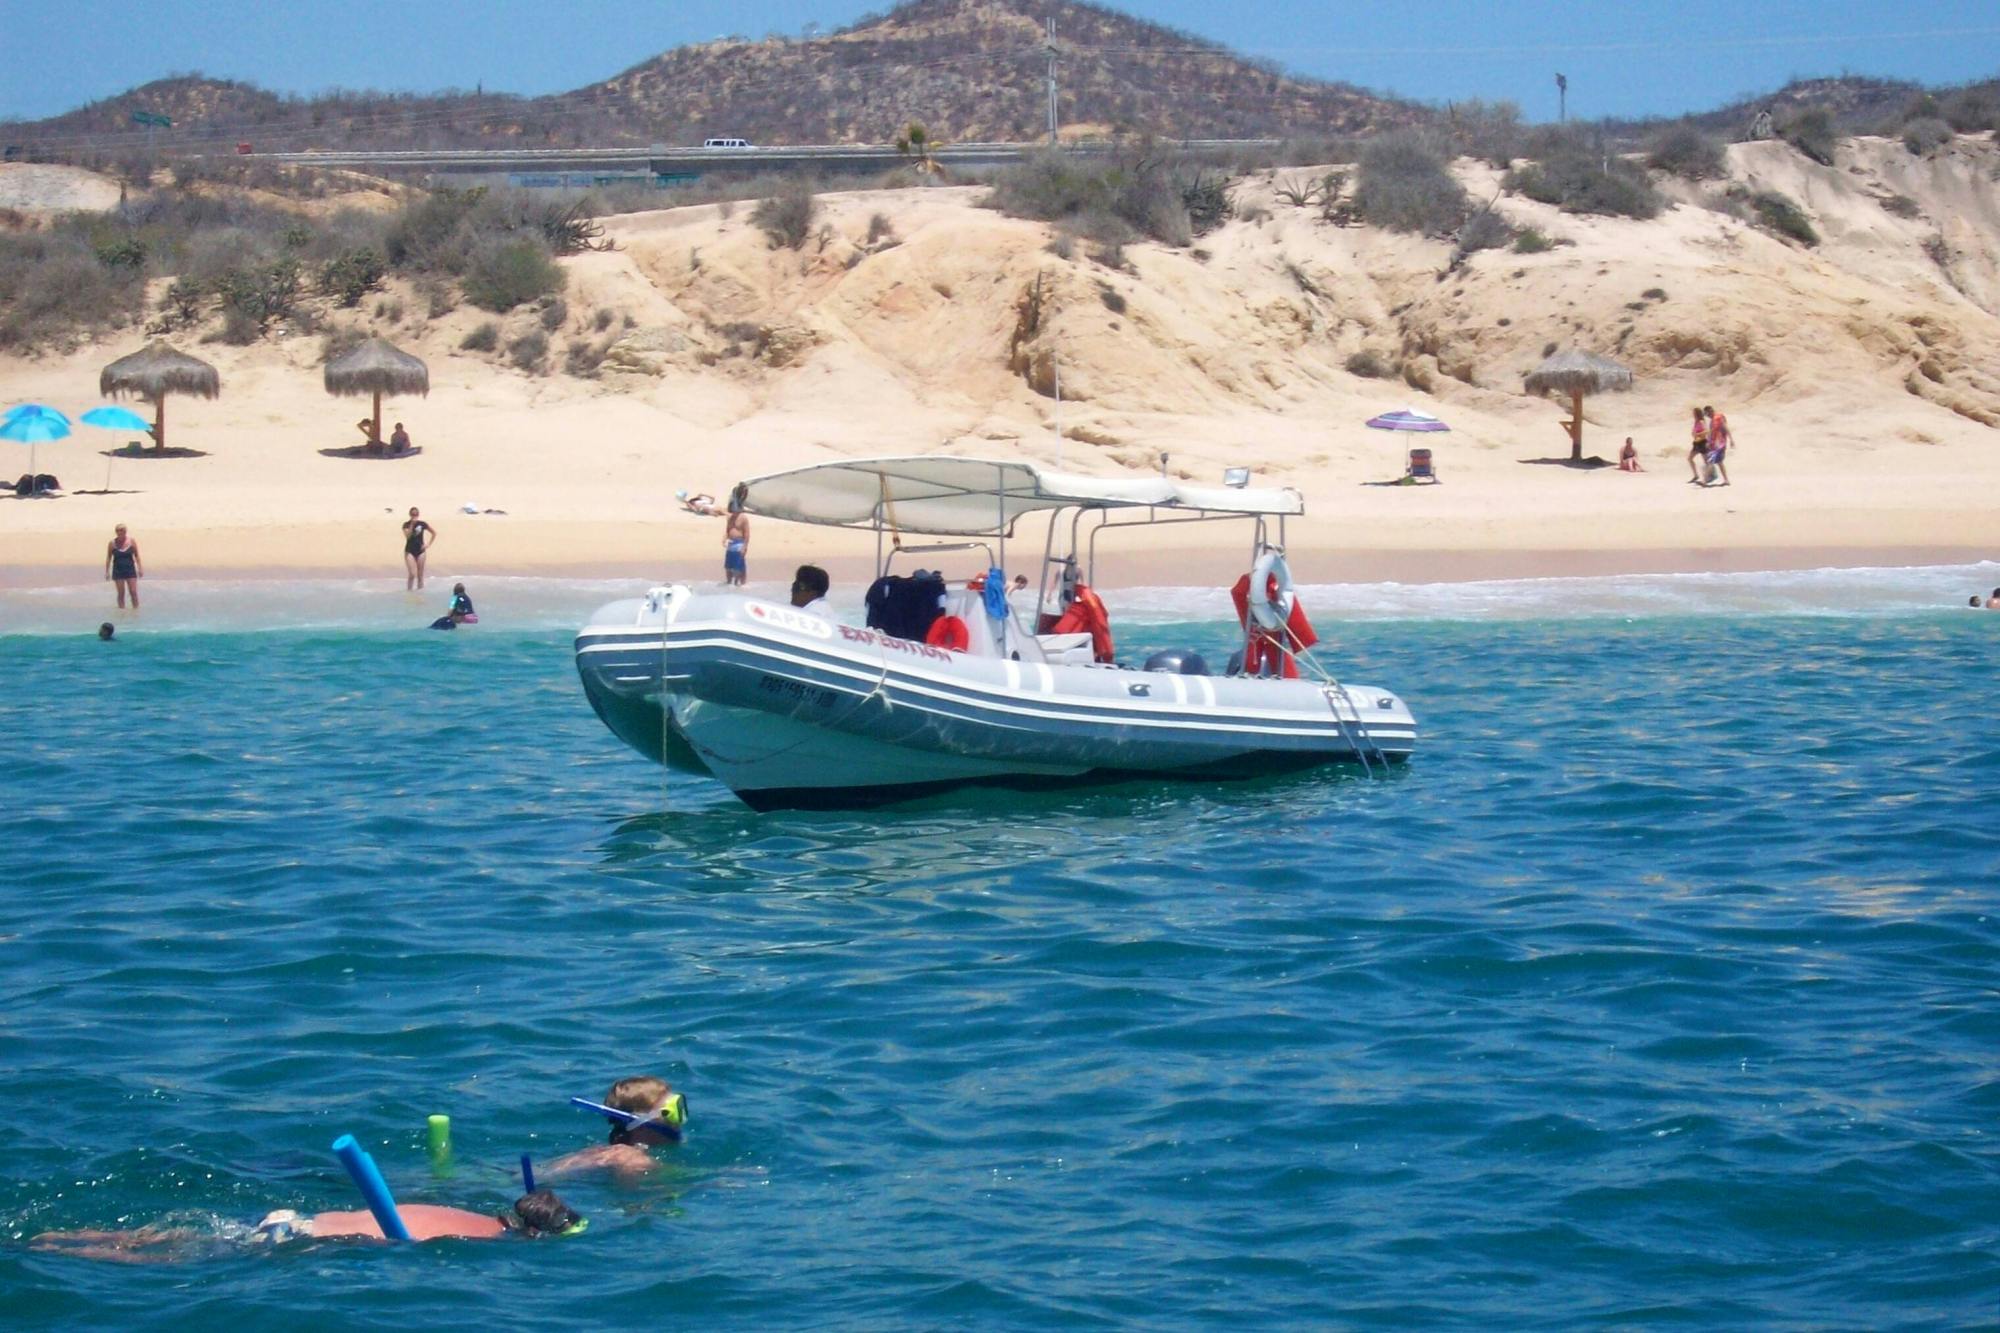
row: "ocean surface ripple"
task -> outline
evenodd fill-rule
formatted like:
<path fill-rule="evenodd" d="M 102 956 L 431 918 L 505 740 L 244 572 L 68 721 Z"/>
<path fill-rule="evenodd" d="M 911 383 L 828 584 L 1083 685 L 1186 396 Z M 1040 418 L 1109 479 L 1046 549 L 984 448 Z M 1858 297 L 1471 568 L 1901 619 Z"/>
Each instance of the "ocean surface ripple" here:
<path fill-rule="evenodd" d="M 2000 1299 L 2000 1003 L 1999 733 L 1990 706 L 1998 616 L 1897 614 L 1352 620 L 1329 634 L 1347 675 L 1408 697 L 1423 727 L 1417 758 L 1385 779 L 1335 771 L 1239 785 L 1140 783 L 1052 795 L 978 792 L 870 814 L 751 814 L 711 783 L 671 778 L 621 749 L 583 703 L 562 632 L 129 631 L 115 644 L 52 634 L 0 639 L 9 666 L 0 790 L 0 1307 L 14 1326 L 338 1319 L 357 1326 L 653 1320 L 760 1326 L 1938 1326 L 1990 1321 Z M 374 1151 L 401 1198 L 504 1208 L 519 1153 L 550 1157 L 601 1137 L 565 1100 L 650 1069 L 688 1093 L 692 1133 L 645 1184 L 566 1183 L 592 1229 L 563 1243 L 229 1246 L 223 1227 L 275 1207 L 355 1207 L 327 1144 L 351 1131 Z M 35 1232 L 165 1220 L 218 1234 L 177 1265 L 116 1266 L 31 1250 Z M 459 1159 L 445 1180 L 423 1158 L 424 1116 L 451 1114 Z M 1222 646 L 1212 630 L 1153 623 L 1129 647 Z"/>

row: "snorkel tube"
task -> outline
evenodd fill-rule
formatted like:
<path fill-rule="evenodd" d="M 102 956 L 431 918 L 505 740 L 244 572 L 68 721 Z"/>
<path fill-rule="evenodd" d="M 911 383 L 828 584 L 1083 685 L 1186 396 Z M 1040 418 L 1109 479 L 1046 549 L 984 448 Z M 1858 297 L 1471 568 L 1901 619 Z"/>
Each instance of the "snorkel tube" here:
<path fill-rule="evenodd" d="M 682 1137 L 682 1127 L 687 1119 L 686 1100 L 682 1094 L 674 1093 L 655 1111 L 643 1115 L 631 1113 L 580 1097 L 569 1098 L 571 1105 L 603 1116 L 627 1130 L 650 1129 L 677 1143 Z"/>
<path fill-rule="evenodd" d="M 372 1158 L 358 1143 L 351 1134 L 344 1134 L 333 1142 L 332 1149 L 357 1186 L 385 1237 L 392 1240 L 409 1241 L 413 1238 L 400 1216 L 388 1187 Z"/>

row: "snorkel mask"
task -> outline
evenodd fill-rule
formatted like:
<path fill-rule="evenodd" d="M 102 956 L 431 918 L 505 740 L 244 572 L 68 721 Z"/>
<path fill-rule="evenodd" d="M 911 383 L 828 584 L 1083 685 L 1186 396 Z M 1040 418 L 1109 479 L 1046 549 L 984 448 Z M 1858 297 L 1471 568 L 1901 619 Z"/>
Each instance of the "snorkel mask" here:
<path fill-rule="evenodd" d="M 571 1105 L 600 1114 L 627 1132 L 649 1129 L 672 1141 L 680 1141 L 687 1118 L 686 1098 L 681 1093 L 670 1093 L 660 1106 L 645 1114 L 631 1113 L 580 1097 L 570 1098 Z"/>

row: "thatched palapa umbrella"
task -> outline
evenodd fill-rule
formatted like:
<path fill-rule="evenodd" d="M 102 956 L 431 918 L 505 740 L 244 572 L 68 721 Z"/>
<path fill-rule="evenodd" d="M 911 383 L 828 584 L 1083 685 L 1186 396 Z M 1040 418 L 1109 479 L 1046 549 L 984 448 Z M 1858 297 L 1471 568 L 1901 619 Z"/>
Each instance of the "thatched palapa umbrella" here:
<path fill-rule="evenodd" d="M 378 338 L 370 338 L 325 364 L 323 381 L 328 392 L 337 395 L 373 394 L 371 446 L 379 446 L 381 439 L 381 401 L 384 394 L 401 395 L 411 394 L 428 395 L 429 381 L 427 366 L 423 361 Z"/>
<path fill-rule="evenodd" d="M 162 341 L 156 341 L 142 350 L 121 358 L 104 367 L 100 375 L 100 393 L 111 398 L 133 393 L 156 406 L 152 432 L 154 450 L 164 449 L 164 402 L 170 392 L 192 393 L 212 400 L 219 396 L 220 378 L 214 366 L 181 352 Z"/>
<path fill-rule="evenodd" d="M 1572 401 L 1572 418 L 1562 424 L 1572 439 L 1572 462 L 1582 463 L 1583 398 L 1587 394 L 1631 389 L 1634 378 L 1630 370 L 1606 358 L 1578 350 L 1562 350 L 1551 356 L 1524 378 L 1525 390 L 1539 396 L 1552 391 L 1569 396 Z"/>

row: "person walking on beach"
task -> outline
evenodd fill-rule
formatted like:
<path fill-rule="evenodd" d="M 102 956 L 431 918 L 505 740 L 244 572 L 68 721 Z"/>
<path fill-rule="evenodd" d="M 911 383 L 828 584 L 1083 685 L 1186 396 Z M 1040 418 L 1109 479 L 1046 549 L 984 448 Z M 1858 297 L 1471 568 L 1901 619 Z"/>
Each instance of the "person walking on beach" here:
<path fill-rule="evenodd" d="M 116 524 L 114 537 L 107 546 L 104 576 L 116 584 L 118 608 L 124 610 L 129 592 L 132 609 L 138 609 L 140 602 L 137 581 L 144 576 L 142 562 L 137 544 L 128 534 L 126 524 Z"/>
<path fill-rule="evenodd" d="M 420 518 L 419 509 L 413 506 L 409 511 L 409 517 L 402 527 L 405 542 L 404 555 L 406 570 L 406 590 L 421 590 L 424 585 L 426 555 L 438 535 L 436 529 Z"/>
<path fill-rule="evenodd" d="M 725 583 L 729 586 L 743 586 L 747 579 L 747 549 L 750 536 L 750 518 L 743 510 L 743 489 L 740 485 L 730 496 L 724 543 L 724 567 Z"/>
<path fill-rule="evenodd" d="M 1709 445 L 1706 460 L 1711 469 L 1711 480 L 1709 484 L 1726 486 L 1730 484 L 1725 461 L 1727 452 L 1734 439 L 1722 413 L 1713 413 L 1709 423 Z M 1718 483 L 1713 480 L 1714 474 L 1719 474 L 1721 479 Z"/>
<path fill-rule="evenodd" d="M 1708 448 L 1709 428 L 1706 414 L 1712 413 L 1713 408 L 1694 407 L 1693 412 L 1692 437 L 1688 457 L 1691 484 L 1704 484 L 1700 469 L 1705 461 Z"/>

